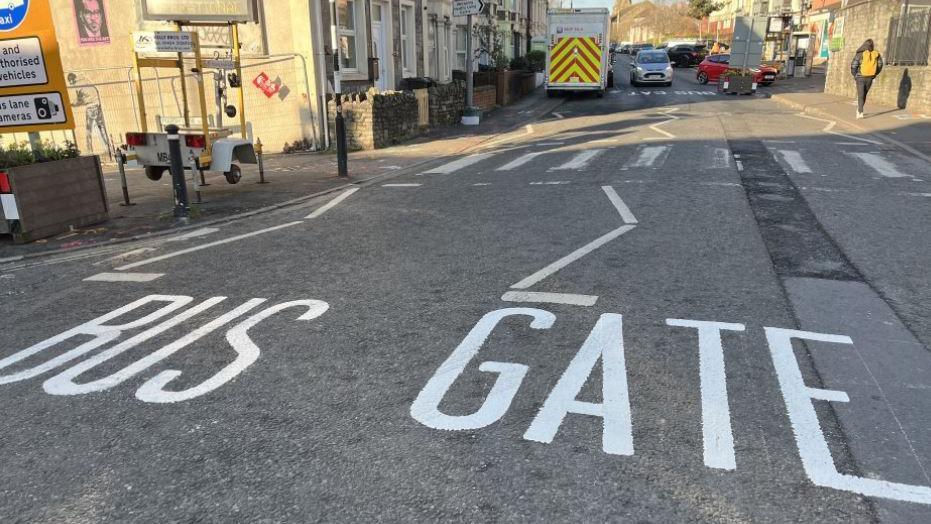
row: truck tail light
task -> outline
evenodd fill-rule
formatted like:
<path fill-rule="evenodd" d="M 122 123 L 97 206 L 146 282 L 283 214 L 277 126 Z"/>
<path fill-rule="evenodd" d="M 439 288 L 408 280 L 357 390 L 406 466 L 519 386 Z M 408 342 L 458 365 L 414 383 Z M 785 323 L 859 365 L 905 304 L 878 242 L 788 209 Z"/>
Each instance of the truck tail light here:
<path fill-rule="evenodd" d="M 185 143 L 187 147 L 194 148 L 206 148 L 206 139 L 204 135 L 185 135 Z"/>
<path fill-rule="evenodd" d="M 10 193 L 12 192 L 8 173 L 4 172 L 0 172 L 0 193 Z"/>
<path fill-rule="evenodd" d="M 147 143 L 147 135 L 144 133 L 126 133 L 126 141 L 127 145 L 132 146 L 145 146 Z"/>

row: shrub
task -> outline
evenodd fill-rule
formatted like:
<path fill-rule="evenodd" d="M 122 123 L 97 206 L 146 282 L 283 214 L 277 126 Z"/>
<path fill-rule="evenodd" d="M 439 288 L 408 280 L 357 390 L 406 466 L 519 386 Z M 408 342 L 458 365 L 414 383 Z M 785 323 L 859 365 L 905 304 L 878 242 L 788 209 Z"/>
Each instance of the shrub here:
<path fill-rule="evenodd" d="M 525 70 L 529 68 L 528 62 L 526 58 L 527 57 L 519 56 L 511 59 L 509 65 L 509 70 Z"/>
<path fill-rule="evenodd" d="M 10 144 L 4 148 L 0 148 L 0 168 L 11 168 L 43 162 L 47 162 L 79 157 L 80 153 L 73 142 L 67 141 L 61 147 L 46 140 L 39 145 L 35 153 L 28 142 L 23 142 Z"/>
<path fill-rule="evenodd" d="M 545 68 L 546 55 L 545 51 L 539 50 L 533 50 L 528 53 L 526 58 L 530 69 L 535 72 L 539 71 L 543 71 Z"/>

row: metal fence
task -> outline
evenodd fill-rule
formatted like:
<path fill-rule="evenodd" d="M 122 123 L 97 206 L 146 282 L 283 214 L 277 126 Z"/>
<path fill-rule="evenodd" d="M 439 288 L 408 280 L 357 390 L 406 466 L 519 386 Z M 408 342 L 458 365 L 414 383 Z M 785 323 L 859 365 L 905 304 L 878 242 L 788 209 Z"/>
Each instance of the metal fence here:
<path fill-rule="evenodd" d="M 904 14 L 892 17 L 890 21 L 887 43 L 886 62 L 893 65 L 928 65 L 931 48 L 931 9 L 927 8 L 908 9 Z"/>

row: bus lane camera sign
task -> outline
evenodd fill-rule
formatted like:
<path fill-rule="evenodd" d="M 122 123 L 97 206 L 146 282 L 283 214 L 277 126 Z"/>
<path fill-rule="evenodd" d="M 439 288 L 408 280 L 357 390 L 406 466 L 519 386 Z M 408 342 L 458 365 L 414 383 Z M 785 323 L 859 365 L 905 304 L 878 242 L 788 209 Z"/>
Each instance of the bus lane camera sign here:
<path fill-rule="evenodd" d="M 0 0 L 0 128 L 5 132 L 29 132 L 51 130 L 74 129 L 73 118 L 62 68 L 58 45 L 48 0 Z"/>

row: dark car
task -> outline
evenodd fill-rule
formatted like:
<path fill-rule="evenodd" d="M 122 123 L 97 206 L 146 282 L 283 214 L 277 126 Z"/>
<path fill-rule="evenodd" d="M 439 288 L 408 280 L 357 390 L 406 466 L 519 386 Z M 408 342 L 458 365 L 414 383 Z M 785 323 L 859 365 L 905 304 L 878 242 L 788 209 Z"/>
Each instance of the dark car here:
<path fill-rule="evenodd" d="M 686 45 L 676 45 L 667 48 L 666 50 L 675 67 L 691 67 L 700 64 L 707 53 L 706 52 L 704 46 Z"/>

